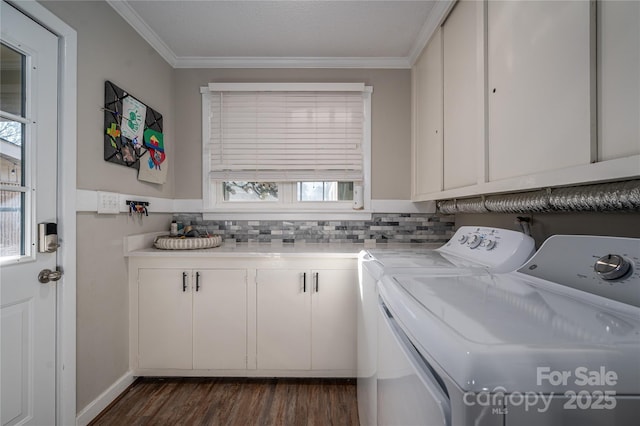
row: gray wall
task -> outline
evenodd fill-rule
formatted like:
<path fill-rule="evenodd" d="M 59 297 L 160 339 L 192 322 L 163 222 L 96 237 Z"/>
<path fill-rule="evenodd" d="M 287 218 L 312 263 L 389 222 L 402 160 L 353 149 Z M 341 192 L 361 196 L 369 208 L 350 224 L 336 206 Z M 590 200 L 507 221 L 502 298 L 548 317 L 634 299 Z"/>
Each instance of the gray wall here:
<path fill-rule="evenodd" d="M 309 69 L 175 69 L 175 122 L 179 130 L 174 168 L 179 171 L 176 177 L 176 198 L 201 198 L 201 185 L 202 131 L 200 87 L 212 82 L 363 82 L 373 87 L 372 106 L 372 199 L 410 199 L 410 167 L 411 131 L 410 120 L 411 80 L 410 70 Z"/>
<path fill-rule="evenodd" d="M 174 135 L 174 103 L 172 98 L 173 70 L 112 8 L 102 1 L 47 1 L 42 4 L 49 9 L 78 32 L 78 143 L 77 188 L 84 189 L 116 191 L 133 194 L 172 198 L 174 194 L 175 167 L 169 166 L 167 183 L 161 185 L 137 181 L 137 170 L 103 161 L 104 112 L 100 109 L 104 103 L 104 80 L 111 81 L 163 115 L 164 132 L 169 162 L 173 159 L 176 146 Z"/>
<path fill-rule="evenodd" d="M 102 1 L 77 1 L 67 2 L 47 1 L 42 4 L 78 32 L 78 141 L 77 188 L 109 191 L 138 195 L 173 198 L 175 169 L 170 165 L 167 184 L 159 185 L 137 181 L 137 170 L 103 161 L 103 113 L 100 109 L 104 102 L 104 80 L 110 80 L 162 114 L 169 159 L 173 157 L 175 149 L 172 91 L 173 70 L 112 8 Z M 128 371 L 128 286 L 122 242 L 125 235 L 166 229 L 172 215 L 153 213 L 142 222 L 134 221 L 126 215 L 77 214 L 77 411 L 82 410 Z"/>
<path fill-rule="evenodd" d="M 374 199 L 410 199 L 410 70 L 355 70 L 309 69 L 295 70 L 173 69 L 104 1 L 45 1 L 43 5 L 78 32 L 78 143 L 77 188 L 168 198 L 201 198 L 201 100 L 199 88 L 210 82 L 363 82 L 374 87 L 372 99 L 372 194 Z M 77 329 L 77 410 L 81 410 L 128 371 L 128 302 L 126 264 L 122 254 L 122 238 L 127 235 L 165 229 L 172 216 L 164 214 L 154 214 L 151 205 L 151 215 L 141 223 L 125 215 L 103 216 L 88 213 L 78 214 Z M 110 80 L 148 105 L 163 114 L 165 140 L 170 161 L 167 184 L 159 185 L 137 181 L 137 170 L 105 162 L 103 158 L 103 120 L 104 80 Z"/>
<path fill-rule="evenodd" d="M 606 213 L 584 212 L 570 213 L 545 213 L 521 215 L 511 214 L 455 214 L 456 229 L 461 226 L 490 226 L 508 229 L 520 230 L 515 223 L 517 217 L 527 217 L 531 219 L 531 233 L 536 242 L 536 247 L 540 246 L 545 239 L 552 235 L 559 234 L 592 235 L 604 235 L 640 238 L 640 212 L 632 213 Z"/>
<path fill-rule="evenodd" d="M 77 218 L 78 248 L 77 255 L 77 409 L 78 413 L 129 371 L 129 300 L 127 267 L 123 251 L 123 239 L 125 235 L 156 231 L 166 228 L 171 218 L 167 215 L 151 215 L 142 219 L 124 214 L 116 215 L 97 215 L 89 213 L 78 213 Z"/>

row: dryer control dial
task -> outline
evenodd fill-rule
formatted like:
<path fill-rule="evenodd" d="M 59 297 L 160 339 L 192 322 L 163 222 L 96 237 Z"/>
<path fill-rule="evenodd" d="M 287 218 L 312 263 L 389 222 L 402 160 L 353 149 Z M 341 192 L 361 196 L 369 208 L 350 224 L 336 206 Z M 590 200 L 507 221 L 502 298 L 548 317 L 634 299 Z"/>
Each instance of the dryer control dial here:
<path fill-rule="evenodd" d="M 485 246 L 484 246 L 487 251 L 491 250 L 496 247 L 496 243 L 497 244 L 495 240 L 486 240 Z"/>
<path fill-rule="evenodd" d="M 631 263 L 622 257 L 622 256 L 614 254 L 609 254 L 598 259 L 594 265 L 594 270 L 601 279 L 608 281 L 615 280 L 624 277 L 628 273 L 631 268 Z"/>
<path fill-rule="evenodd" d="M 478 235 L 473 235 L 469 238 L 468 243 L 469 247 L 472 249 L 474 249 L 478 247 L 482 242 L 482 237 L 481 237 Z"/>
<path fill-rule="evenodd" d="M 462 235 L 458 238 L 458 242 L 461 244 L 463 244 L 468 240 L 468 236 L 466 235 Z"/>

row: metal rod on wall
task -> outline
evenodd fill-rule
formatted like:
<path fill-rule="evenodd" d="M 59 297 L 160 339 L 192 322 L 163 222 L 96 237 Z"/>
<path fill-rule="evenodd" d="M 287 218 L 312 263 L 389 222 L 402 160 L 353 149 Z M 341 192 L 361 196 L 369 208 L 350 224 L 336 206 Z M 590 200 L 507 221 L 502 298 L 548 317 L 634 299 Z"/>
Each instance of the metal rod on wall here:
<path fill-rule="evenodd" d="M 577 212 L 640 211 L 640 180 L 560 188 L 551 188 L 521 193 L 493 195 L 463 199 L 443 200 L 437 202 L 439 212 L 445 214 L 468 213 L 529 213 L 552 212 Z"/>

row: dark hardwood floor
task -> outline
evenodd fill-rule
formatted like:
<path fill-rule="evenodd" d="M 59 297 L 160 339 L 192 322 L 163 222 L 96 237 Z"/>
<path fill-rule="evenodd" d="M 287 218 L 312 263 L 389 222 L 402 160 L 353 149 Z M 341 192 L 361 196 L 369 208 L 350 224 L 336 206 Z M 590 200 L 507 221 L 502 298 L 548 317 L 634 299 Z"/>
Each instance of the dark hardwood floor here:
<path fill-rule="evenodd" d="M 123 395 L 93 421 L 89 426 L 136 425 L 281 425 L 285 426 L 310 425 L 326 426 L 335 425 L 358 425 L 356 394 L 356 381 L 352 379 L 235 378 L 140 378 Z"/>

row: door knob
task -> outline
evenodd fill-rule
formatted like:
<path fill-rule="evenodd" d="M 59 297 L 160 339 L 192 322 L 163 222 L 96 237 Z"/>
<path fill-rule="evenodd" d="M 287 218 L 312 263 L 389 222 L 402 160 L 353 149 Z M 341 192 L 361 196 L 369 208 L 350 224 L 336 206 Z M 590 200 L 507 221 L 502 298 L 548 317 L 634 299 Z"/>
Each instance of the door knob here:
<path fill-rule="evenodd" d="M 43 284 L 49 283 L 51 281 L 57 281 L 61 279 L 62 275 L 62 271 L 56 270 L 57 271 L 52 271 L 48 269 L 44 269 L 39 273 L 38 278 L 39 282 Z"/>

